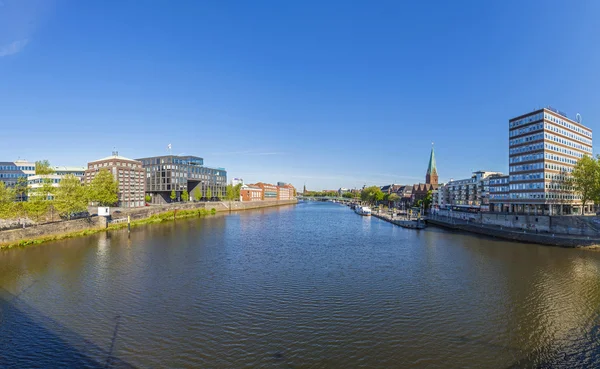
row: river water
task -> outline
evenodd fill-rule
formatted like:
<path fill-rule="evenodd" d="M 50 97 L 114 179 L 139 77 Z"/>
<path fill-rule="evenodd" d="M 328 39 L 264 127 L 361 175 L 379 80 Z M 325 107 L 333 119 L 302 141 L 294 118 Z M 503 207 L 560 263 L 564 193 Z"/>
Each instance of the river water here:
<path fill-rule="evenodd" d="M 430 228 L 420 231 L 403 229 L 375 218 L 360 217 L 346 207 L 328 203 L 303 203 L 296 205 L 134 228 L 129 236 L 121 231 L 0 252 L 0 367 L 185 368 L 445 368 L 598 367 L 600 363 L 599 339 L 600 313 L 600 253 L 515 243 Z"/>

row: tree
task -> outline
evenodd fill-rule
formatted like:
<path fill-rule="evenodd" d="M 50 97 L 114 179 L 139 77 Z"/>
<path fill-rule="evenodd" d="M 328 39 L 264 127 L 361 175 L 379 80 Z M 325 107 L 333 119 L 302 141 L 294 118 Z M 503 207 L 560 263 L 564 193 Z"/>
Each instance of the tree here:
<path fill-rule="evenodd" d="M 55 189 L 52 185 L 52 181 L 48 178 L 44 178 L 40 187 L 34 188 L 30 188 L 29 191 L 28 201 L 24 205 L 24 209 L 28 216 L 34 217 L 39 222 L 41 217 L 47 214 L 51 208 L 53 201 L 53 197 Z"/>
<path fill-rule="evenodd" d="M 103 169 L 99 171 L 91 182 L 89 188 L 87 189 L 88 201 L 95 202 L 100 206 L 112 206 L 118 202 L 118 183 L 110 171 L 106 169 Z"/>
<path fill-rule="evenodd" d="M 41 161 L 36 161 L 35 164 L 35 174 L 38 175 L 44 175 L 53 174 L 54 172 L 48 160 L 43 160 Z"/>
<path fill-rule="evenodd" d="M 586 155 L 579 159 L 566 183 L 574 188 L 574 191 L 581 196 L 582 207 L 585 208 L 586 203 L 592 200 L 596 201 L 600 200 L 600 162 L 599 164 L 600 156 L 597 160 L 592 157 Z"/>
<path fill-rule="evenodd" d="M 145 201 L 146 203 L 150 203 L 152 199 L 150 195 L 148 194 L 146 194 L 145 197 Z"/>
<path fill-rule="evenodd" d="M 433 191 L 429 190 L 426 195 L 422 202 L 423 206 L 423 207 L 425 210 L 429 209 L 430 206 L 432 201 L 432 192 Z"/>
<path fill-rule="evenodd" d="M 394 204 L 400 200 L 400 196 L 396 193 L 390 193 L 388 197 L 388 202 Z"/>
<path fill-rule="evenodd" d="M 61 216 L 67 216 L 70 220 L 71 214 L 79 212 L 86 211 L 88 202 L 84 187 L 82 185 L 80 179 L 71 174 L 68 174 L 60 181 L 59 186 L 55 189 L 54 198 L 54 207 Z"/>
<path fill-rule="evenodd" d="M 209 201 L 212 197 L 212 192 L 210 188 L 210 187 L 206 189 L 206 197 Z"/>
<path fill-rule="evenodd" d="M 234 200 L 239 200 L 241 196 L 241 189 L 242 185 L 243 184 L 239 183 L 237 185 L 233 187 L 234 195 Z"/>
<path fill-rule="evenodd" d="M 7 187 L 4 182 L 0 181 L 0 218 L 10 218 L 14 216 L 13 211 L 13 204 L 15 196 L 14 189 Z"/>
<path fill-rule="evenodd" d="M 172 190 L 170 194 L 170 197 L 171 201 L 175 202 L 174 201 L 176 200 L 177 196 L 175 190 Z"/>
<path fill-rule="evenodd" d="M 189 199 L 189 194 L 187 190 L 188 189 L 184 189 L 181 195 L 181 199 L 185 202 L 187 202 Z"/>
<path fill-rule="evenodd" d="M 201 191 L 199 187 L 196 187 L 193 192 L 194 196 L 194 198 L 196 201 L 200 201 L 202 196 L 202 195 Z"/>
<path fill-rule="evenodd" d="M 230 201 L 232 201 L 235 197 L 233 185 L 230 184 L 226 186 L 226 199 Z"/>
<path fill-rule="evenodd" d="M 361 191 L 361 200 L 372 204 L 377 202 L 383 200 L 384 196 L 384 195 L 380 188 L 376 186 L 371 186 L 366 188 Z"/>
<path fill-rule="evenodd" d="M 15 195 L 18 201 L 25 201 L 27 194 L 28 186 L 28 182 L 26 178 L 27 177 L 19 177 L 14 188 Z"/>
<path fill-rule="evenodd" d="M 354 197 L 354 194 L 350 192 L 346 192 L 342 194 L 343 199 L 344 198 L 346 198 L 350 199 Z"/>

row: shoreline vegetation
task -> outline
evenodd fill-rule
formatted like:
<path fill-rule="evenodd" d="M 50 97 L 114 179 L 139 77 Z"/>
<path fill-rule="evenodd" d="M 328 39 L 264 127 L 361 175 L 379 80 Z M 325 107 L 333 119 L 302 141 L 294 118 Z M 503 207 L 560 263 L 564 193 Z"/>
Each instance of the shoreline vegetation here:
<path fill-rule="evenodd" d="M 51 235 L 43 236 L 5 243 L 0 244 L 0 250 L 4 250 L 19 247 L 25 247 L 54 241 L 91 235 L 102 232 L 112 231 L 127 228 L 128 222 L 121 222 L 119 223 L 109 224 L 104 228 L 94 228 Z M 208 210 L 204 208 L 190 210 L 170 210 L 141 219 L 133 220 L 129 223 L 132 228 L 147 225 L 161 223 L 178 219 L 183 219 L 195 217 L 204 217 L 218 214 L 215 208 Z"/>

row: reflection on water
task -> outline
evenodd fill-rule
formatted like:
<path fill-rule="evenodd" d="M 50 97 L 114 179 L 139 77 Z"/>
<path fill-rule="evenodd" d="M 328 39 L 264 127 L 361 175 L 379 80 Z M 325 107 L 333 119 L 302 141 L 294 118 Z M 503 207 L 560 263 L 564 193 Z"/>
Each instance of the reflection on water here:
<path fill-rule="evenodd" d="M 420 231 L 402 229 L 374 218 L 362 217 L 339 205 L 320 203 L 253 211 L 136 228 L 129 237 L 126 231 L 98 234 L 25 249 L 9 250 L 0 254 L 0 367 L 208 367 L 212 368 L 257 367 L 379 368 L 384 367 L 420 368 L 597 367 L 600 294 L 600 253 L 520 244 L 432 229 Z"/>

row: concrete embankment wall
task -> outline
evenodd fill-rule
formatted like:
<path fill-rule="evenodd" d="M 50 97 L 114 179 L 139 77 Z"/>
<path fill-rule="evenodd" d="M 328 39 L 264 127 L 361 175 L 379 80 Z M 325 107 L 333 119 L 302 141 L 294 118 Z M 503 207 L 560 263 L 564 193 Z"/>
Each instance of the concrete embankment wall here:
<path fill-rule="evenodd" d="M 475 223 L 502 227 L 535 232 L 541 232 L 555 234 L 573 235 L 595 237 L 600 237 L 600 217 L 596 216 L 559 216 L 537 215 L 528 215 L 504 213 L 472 213 L 452 212 L 453 219 L 466 220 Z M 437 213 L 442 216 L 450 216 L 448 210 L 441 210 Z"/>
<path fill-rule="evenodd" d="M 141 208 L 125 209 L 118 213 L 112 213 L 112 219 L 126 218 L 128 215 L 133 220 L 148 218 L 153 215 L 175 210 L 181 210 L 204 209 L 209 210 L 214 209 L 219 212 L 239 211 L 271 207 L 277 206 L 297 204 L 297 200 L 279 200 L 261 201 L 241 202 L 237 201 L 227 202 L 193 202 L 174 204 L 149 206 Z"/>
<path fill-rule="evenodd" d="M 436 219 L 428 219 L 427 223 L 450 229 L 458 230 L 520 242 L 532 243 L 555 246 L 566 247 L 575 247 L 600 246 L 600 239 L 591 237 L 589 239 L 577 237 L 569 237 L 568 235 L 548 234 L 541 234 L 531 233 L 531 231 L 510 229 L 503 229 L 479 225 L 481 224 L 453 224 L 447 221 Z"/>
<path fill-rule="evenodd" d="M 52 223 L 19 229 L 16 229 L 0 232 L 0 244 L 8 244 L 17 242 L 21 240 L 37 239 L 41 237 L 71 233 L 91 229 L 99 229 L 106 228 L 106 218 L 102 217 L 94 217 L 90 218 L 86 218 Z"/>

